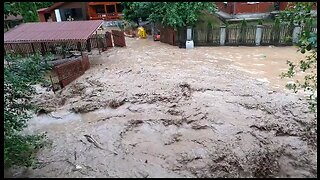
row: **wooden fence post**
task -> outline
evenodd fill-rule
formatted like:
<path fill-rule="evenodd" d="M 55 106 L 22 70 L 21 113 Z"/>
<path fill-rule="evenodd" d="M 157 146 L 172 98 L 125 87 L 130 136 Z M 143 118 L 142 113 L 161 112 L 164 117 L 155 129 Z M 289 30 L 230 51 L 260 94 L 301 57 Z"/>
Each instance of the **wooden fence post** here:
<path fill-rule="evenodd" d="M 97 47 L 99 51 L 99 55 L 101 55 L 100 47 L 99 44 L 99 40 L 98 31 L 96 31 L 96 35 Z"/>
<path fill-rule="evenodd" d="M 221 26 L 220 29 L 220 45 L 224 45 L 225 44 L 226 36 L 226 26 Z"/>
<path fill-rule="evenodd" d="M 262 38 L 262 30 L 263 26 L 261 25 L 257 25 L 256 30 L 255 44 L 258 46 L 260 46 Z"/>
<path fill-rule="evenodd" d="M 88 52 L 91 52 L 91 41 L 89 37 L 86 42 L 87 42 L 86 47 Z"/>
<path fill-rule="evenodd" d="M 296 24 L 294 26 L 292 37 L 292 43 L 294 44 L 298 43 L 299 39 L 300 31 L 301 31 L 301 27 Z"/>
<path fill-rule="evenodd" d="M 33 53 L 35 54 L 36 53 L 35 50 L 33 43 L 30 43 L 32 48 Z"/>
<path fill-rule="evenodd" d="M 45 53 L 45 49 L 44 44 L 45 43 L 41 42 L 41 54 L 44 55 Z"/>
<path fill-rule="evenodd" d="M 213 44 L 213 37 L 212 33 L 213 33 L 212 25 L 208 24 L 207 29 L 207 38 L 206 43 L 209 44 Z"/>
<path fill-rule="evenodd" d="M 77 42 L 77 50 L 82 52 L 82 47 L 81 42 Z"/>

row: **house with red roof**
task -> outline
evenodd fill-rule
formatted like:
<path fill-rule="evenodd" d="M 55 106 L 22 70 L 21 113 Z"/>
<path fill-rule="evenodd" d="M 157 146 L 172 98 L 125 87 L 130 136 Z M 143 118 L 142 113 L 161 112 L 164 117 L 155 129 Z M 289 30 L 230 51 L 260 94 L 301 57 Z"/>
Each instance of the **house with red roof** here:
<path fill-rule="evenodd" d="M 77 20 L 75 21 L 84 20 L 117 20 L 121 19 L 122 15 L 123 7 L 120 2 L 58 2 L 47 8 L 43 8 L 38 10 L 39 22 L 46 22 L 51 21 L 56 22 L 72 20 Z"/>

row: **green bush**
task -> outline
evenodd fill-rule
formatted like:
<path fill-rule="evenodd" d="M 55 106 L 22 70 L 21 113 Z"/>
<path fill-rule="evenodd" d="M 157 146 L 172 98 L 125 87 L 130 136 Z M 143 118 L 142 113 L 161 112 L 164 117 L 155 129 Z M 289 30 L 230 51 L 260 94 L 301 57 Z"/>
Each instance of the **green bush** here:
<path fill-rule="evenodd" d="M 34 165 L 35 163 L 35 154 L 39 149 L 43 147 L 46 141 L 45 140 L 45 134 L 39 135 L 23 135 L 13 134 L 9 136 L 8 136 L 3 140 L 5 140 L 4 145 L 4 163 L 6 167 L 10 167 L 13 165 L 21 166 L 25 166 L 29 167 Z"/>
<path fill-rule="evenodd" d="M 309 103 L 309 107 L 312 112 L 317 113 L 317 33 L 312 31 L 311 27 L 315 24 L 315 20 L 310 13 L 313 6 L 317 6 L 317 2 L 295 2 L 291 4 L 294 6 L 288 6 L 288 8 L 280 14 L 281 20 L 290 24 L 297 24 L 303 27 L 300 35 L 299 42 L 295 45 L 299 47 L 299 51 L 303 54 L 307 53 L 305 58 L 296 63 L 288 61 L 289 68 L 287 72 L 283 72 L 281 75 L 282 78 L 291 78 L 295 76 L 299 72 L 308 72 L 308 74 L 304 76 L 304 80 L 296 80 L 294 83 L 287 86 L 286 87 L 293 90 L 294 92 L 298 92 L 298 90 L 302 90 L 307 91 L 310 93 L 307 99 Z"/>
<path fill-rule="evenodd" d="M 29 102 L 32 96 L 35 91 L 32 85 L 41 82 L 46 82 L 44 75 L 52 68 L 46 61 L 52 58 L 50 55 L 45 57 L 38 54 L 23 58 L 21 56 L 13 54 L 8 54 L 4 59 L 6 63 L 4 67 L 4 164 L 6 168 L 13 166 L 11 165 L 31 166 L 34 159 L 34 153 L 43 145 L 44 135 L 22 135 L 21 131 L 27 126 L 26 122 L 30 119 L 32 113 L 37 108 Z"/>
<path fill-rule="evenodd" d="M 241 22 L 241 28 L 243 28 L 247 27 L 247 22 L 244 18 Z"/>

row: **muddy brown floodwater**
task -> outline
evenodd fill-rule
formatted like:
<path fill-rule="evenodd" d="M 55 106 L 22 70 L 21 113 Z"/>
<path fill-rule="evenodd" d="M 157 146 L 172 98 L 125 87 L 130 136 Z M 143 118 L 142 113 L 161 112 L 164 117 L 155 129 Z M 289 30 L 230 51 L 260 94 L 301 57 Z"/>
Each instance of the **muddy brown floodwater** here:
<path fill-rule="evenodd" d="M 315 115 L 308 112 L 308 107 L 303 94 L 294 94 L 284 89 L 287 80 L 277 78 L 287 68 L 286 60 L 298 61 L 302 57 L 294 47 L 200 47 L 190 50 L 182 49 L 148 39 L 144 40 L 127 38 L 127 47 L 109 49 L 100 56 L 96 54 L 90 56 L 91 68 L 81 77 L 56 94 L 41 90 L 34 98 L 34 102 L 49 113 L 37 116 L 30 120 L 25 133 L 36 133 L 47 132 L 50 143 L 38 153 L 39 166 L 34 169 L 15 169 L 10 173 L 16 177 L 199 177 L 317 177 L 317 131 Z M 99 149 L 85 139 L 84 134 L 92 135 L 105 149 Z M 114 150 L 118 155 L 112 154 Z"/>

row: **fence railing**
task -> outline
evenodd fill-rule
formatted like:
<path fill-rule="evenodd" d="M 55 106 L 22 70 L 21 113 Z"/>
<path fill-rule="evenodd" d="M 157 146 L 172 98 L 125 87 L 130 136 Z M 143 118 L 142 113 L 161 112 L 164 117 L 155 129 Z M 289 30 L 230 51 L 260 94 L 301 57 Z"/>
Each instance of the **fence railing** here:
<path fill-rule="evenodd" d="M 211 46 L 219 45 L 220 40 L 219 39 L 220 29 L 218 28 L 206 27 L 208 28 L 195 28 L 193 32 L 194 42 L 195 45 L 198 46 L 208 46 L 213 45 Z"/>
<path fill-rule="evenodd" d="M 109 47 L 107 39 L 104 34 L 92 34 L 88 40 L 89 41 L 79 42 L 72 41 L 56 42 L 47 42 L 39 43 L 41 42 L 27 43 L 12 43 L 4 44 L 4 49 L 5 53 L 7 53 L 13 51 L 23 56 L 27 56 L 28 54 L 39 53 L 45 54 L 49 52 L 53 53 L 54 54 L 62 54 L 62 51 L 83 51 L 87 50 L 89 45 L 90 45 L 90 49 L 93 48 L 98 48 L 103 49 Z"/>
<path fill-rule="evenodd" d="M 261 32 L 257 33 L 258 26 L 250 26 L 243 27 L 239 26 L 231 27 L 197 27 L 197 26 L 192 29 L 192 38 L 195 46 L 213 46 L 224 45 L 237 46 L 241 45 L 243 46 L 266 45 L 285 46 L 289 46 L 294 44 L 297 37 L 292 37 L 300 35 L 298 32 L 295 36 L 294 29 L 298 27 L 291 25 L 286 24 L 282 24 L 278 26 L 271 25 L 267 26 L 259 26 L 261 28 Z M 167 43 L 172 45 L 176 45 L 181 47 L 185 47 L 185 43 L 187 39 L 187 27 L 182 27 L 184 28 L 179 28 L 175 31 L 169 28 L 165 28 L 161 29 L 161 42 Z M 310 30 L 315 33 L 317 33 L 317 27 L 310 27 Z M 222 42 L 225 43 L 221 44 L 221 37 L 225 38 Z M 300 27 L 299 32 L 303 31 L 304 29 Z M 226 29 L 222 32 L 222 28 Z"/>
<path fill-rule="evenodd" d="M 177 35 L 176 31 L 175 31 L 171 28 L 162 28 L 160 31 L 162 35 L 163 32 L 164 35 L 162 36 L 161 34 L 160 39 L 160 42 L 162 42 L 172 45 L 176 45 L 176 41 Z"/>

